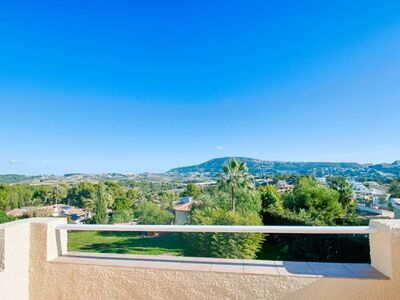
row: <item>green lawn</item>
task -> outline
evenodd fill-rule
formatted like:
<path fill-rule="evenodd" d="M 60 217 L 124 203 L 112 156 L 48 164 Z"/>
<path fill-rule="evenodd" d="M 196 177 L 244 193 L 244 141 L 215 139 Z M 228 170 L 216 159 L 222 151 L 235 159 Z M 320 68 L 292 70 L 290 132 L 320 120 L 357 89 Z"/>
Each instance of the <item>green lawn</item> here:
<path fill-rule="evenodd" d="M 139 233 L 125 232 L 68 232 L 68 251 L 80 251 L 104 253 L 136 254 L 157 255 L 162 255 L 160 254 L 178 256 L 183 255 L 183 251 L 179 237 L 175 234 L 171 233 L 163 233 L 156 237 L 142 237 Z"/>
<path fill-rule="evenodd" d="M 107 253 L 132 254 L 159 255 L 163 255 L 184 256 L 183 243 L 179 235 L 175 233 L 161 233 L 156 237 L 142 237 L 141 233 L 129 232 L 109 232 L 81 231 L 74 232 L 72 231 L 68 233 L 68 250 L 73 251 Z M 262 250 L 258 254 L 257 259 L 280 260 L 285 259 L 287 255 L 279 245 L 272 245 L 265 243 Z"/>

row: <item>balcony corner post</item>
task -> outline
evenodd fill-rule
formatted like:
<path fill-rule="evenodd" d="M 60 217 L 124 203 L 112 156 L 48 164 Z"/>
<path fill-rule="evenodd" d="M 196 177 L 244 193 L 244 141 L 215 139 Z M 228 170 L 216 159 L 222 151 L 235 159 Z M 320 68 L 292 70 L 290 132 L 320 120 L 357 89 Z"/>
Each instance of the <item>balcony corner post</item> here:
<path fill-rule="evenodd" d="M 400 279 L 400 220 L 370 220 L 370 226 L 376 228 L 378 232 L 370 234 L 370 247 L 371 265 L 380 272 L 390 278 L 395 279 Z"/>

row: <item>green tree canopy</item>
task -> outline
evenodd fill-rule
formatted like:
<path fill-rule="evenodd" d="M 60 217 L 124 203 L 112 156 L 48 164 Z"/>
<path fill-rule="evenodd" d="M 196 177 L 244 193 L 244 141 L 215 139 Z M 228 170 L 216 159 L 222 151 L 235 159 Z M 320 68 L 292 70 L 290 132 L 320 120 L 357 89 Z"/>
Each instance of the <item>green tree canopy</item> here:
<path fill-rule="evenodd" d="M 137 218 L 139 223 L 142 224 L 158 225 L 165 224 L 171 224 L 174 217 L 173 214 L 165 210 L 160 209 L 155 203 L 147 202 L 142 204 L 137 205 L 134 211 L 134 217 Z"/>
<path fill-rule="evenodd" d="M 196 199 L 197 198 L 201 195 L 202 191 L 200 187 L 199 186 L 192 183 L 188 184 L 187 184 L 184 191 L 181 194 L 182 197 L 189 196 L 187 197 L 192 197 Z"/>
<path fill-rule="evenodd" d="M 312 177 L 305 177 L 300 179 L 298 183 L 295 186 L 292 192 L 286 193 L 284 199 L 284 203 L 285 207 L 296 212 L 303 211 L 312 215 L 316 219 L 321 219 L 329 223 L 332 223 L 334 219 L 344 212 L 339 202 L 339 192 L 322 185 Z"/>
<path fill-rule="evenodd" d="M 396 179 L 392 181 L 389 188 L 389 192 L 393 198 L 400 198 L 400 180 L 398 179 Z"/>
<path fill-rule="evenodd" d="M 283 202 L 280 195 L 277 191 L 274 186 L 273 186 L 269 184 L 264 187 L 259 188 L 259 190 L 262 206 L 262 211 L 265 211 L 271 208 L 273 208 L 277 209 L 281 211 L 284 209 Z"/>
<path fill-rule="evenodd" d="M 128 210 L 132 208 L 132 200 L 125 196 L 121 196 L 123 197 L 119 197 L 116 199 L 115 200 L 112 207 L 115 210 Z"/>
<path fill-rule="evenodd" d="M 4 184 L 0 184 L 0 209 L 4 210 L 7 209 L 11 209 L 20 207 L 28 205 L 31 205 L 32 198 L 33 192 L 32 190 L 33 188 L 24 184 L 18 184 L 12 185 Z M 36 188 L 40 189 L 37 186 Z"/>
<path fill-rule="evenodd" d="M 67 195 L 67 192 L 64 186 L 58 185 L 54 185 L 56 186 L 53 186 L 49 196 L 49 198 L 51 202 L 51 204 L 55 204 L 56 205 L 60 203 Z"/>
<path fill-rule="evenodd" d="M 86 207 L 85 202 L 87 202 L 87 200 L 92 200 L 93 203 L 96 193 L 96 189 L 94 185 L 88 182 L 82 182 L 75 186 L 73 187 L 68 190 L 67 196 L 67 200 L 69 204 L 74 206 L 81 207 L 81 208 Z"/>
<path fill-rule="evenodd" d="M 343 209 L 347 210 L 348 209 L 354 209 L 354 202 L 352 186 L 350 185 L 344 177 L 328 177 L 327 180 L 329 187 L 338 192 L 339 194 L 339 201 Z"/>
<path fill-rule="evenodd" d="M 253 176 L 247 173 L 247 169 L 246 164 L 235 159 L 230 159 L 223 167 L 222 172 L 220 175 L 220 185 L 222 189 L 226 189 L 230 191 L 231 199 L 231 207 L 232 211 L 236 211 L 236 203 L 237 193 L 238 189 L 245 190 L 250 190 L 254 189 Z"/>
<path fill-rule="evenodd" d="M 114 210 L 111 218 L 110 223 L 114 224 L 115 223 L 126 223 L 132 220 L 133 218 L 133 214 L 131 209 L 120 209 L 118 210 Z"/>
<path fill-rule="evenodd" d="M 15 219 L 12 217 L 7 215 L 4 211 L 0 210 L 0 224 L 3 223 L 5 223 L 13 221 Z"/>
<path fill-rule="evenodd" d="M 100 183 L 96 186 L 96 191 L 94 203 L 94 214 L 93 221 L 98 224 L 105 224 L 108 222 L 107 207 L 107 197 L 108 197 L 104 184 Z"/>
<path fill-rule="evenodd" d="M 225 233 L 224 233 L 191 233 L 184 236 L 187 255 L 210 257 L 233 258 L 245 258 L 250 259 L 255 257 L 261 246 L 263 238 L 262 234 Z M 196 209 L 190 218 L 190 224 L 195 225 L 262 225 L 261 219 L 257 213 L 251 213 L 244 216 L 238 212 L 226 211 L 220 208 L 208 208 L 203 210 Z"/>

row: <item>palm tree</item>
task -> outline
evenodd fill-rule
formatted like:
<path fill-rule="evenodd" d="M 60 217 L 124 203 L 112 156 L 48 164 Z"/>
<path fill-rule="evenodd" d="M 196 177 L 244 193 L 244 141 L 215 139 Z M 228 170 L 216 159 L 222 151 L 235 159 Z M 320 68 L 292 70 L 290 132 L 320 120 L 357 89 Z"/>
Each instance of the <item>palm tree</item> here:
<path fill-rule="evenodd" d="M 56 185 L 58 186 L 54 186 L 51 192 L 51 199 L 54 200 L 55 205 L 56 205 L 63 199 L 64 195 L 64 189 L 60 186 Z"/>
<path fill-rule="evenodd" d="M 33 198 L 31 201 L 31 205 L 34 206 L 43 206 L 44 202 L 43 199 L 36 197 L 37 198 Z"/>
<path fill-rule="evenodd" d="M 247 168 L 244 162 L 240 162 L 235 159 L 230 159 L 223 167 L 223 172 L 221 175 L 221 180 L 226 186 L 230 188 L 231 196 L 231 203 L 232 211 L 235 211 L 236 203 L 236 189 L 239 188 L 249 189 L 253 188 L 253 177 L 247 172 Z"/>
<path fill-rule="evenodd" d="M 82 198 L 83 205 L 86 210 L 92 212 L 94 210 L 95 204 L 93 199 L 89 198 Z"/>

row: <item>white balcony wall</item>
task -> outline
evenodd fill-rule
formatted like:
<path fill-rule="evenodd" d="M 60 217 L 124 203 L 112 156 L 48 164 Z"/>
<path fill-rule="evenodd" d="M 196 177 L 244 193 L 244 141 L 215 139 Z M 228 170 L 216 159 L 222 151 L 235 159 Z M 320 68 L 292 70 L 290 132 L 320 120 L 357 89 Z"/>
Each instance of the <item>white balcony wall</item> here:
<path fill-rule="evenodd" d="M 165 268 L 156 268 L 146 264 L 140 267 L 131 267 L 129 255 L 105 261 L 100 254 L 88 263 L 83 260 L 68 258 L 61 260 L 57 257 L 66 253 L 66 234 L 54 229 L 60 224 L 65 223 L 65 220 L 55 219 L 35 219 L 1 225 L 0 232 L 0 299 L 155 299 L 333 299 L 398 299 L 400 292 L 399 256 L 400 250 L 400 221 L 373 221 L 372 225 L 377 228 L 377 232 L 371 234 L 371 252 L 372 266 L 385 275 L 377 278 L 361 277 L 342 277 L 270 274 L 249 274 L 232 271 L 221 272 L 211 270 L 206 272 Z M 335 265 L 328 265 L 331 269 Z"/>

